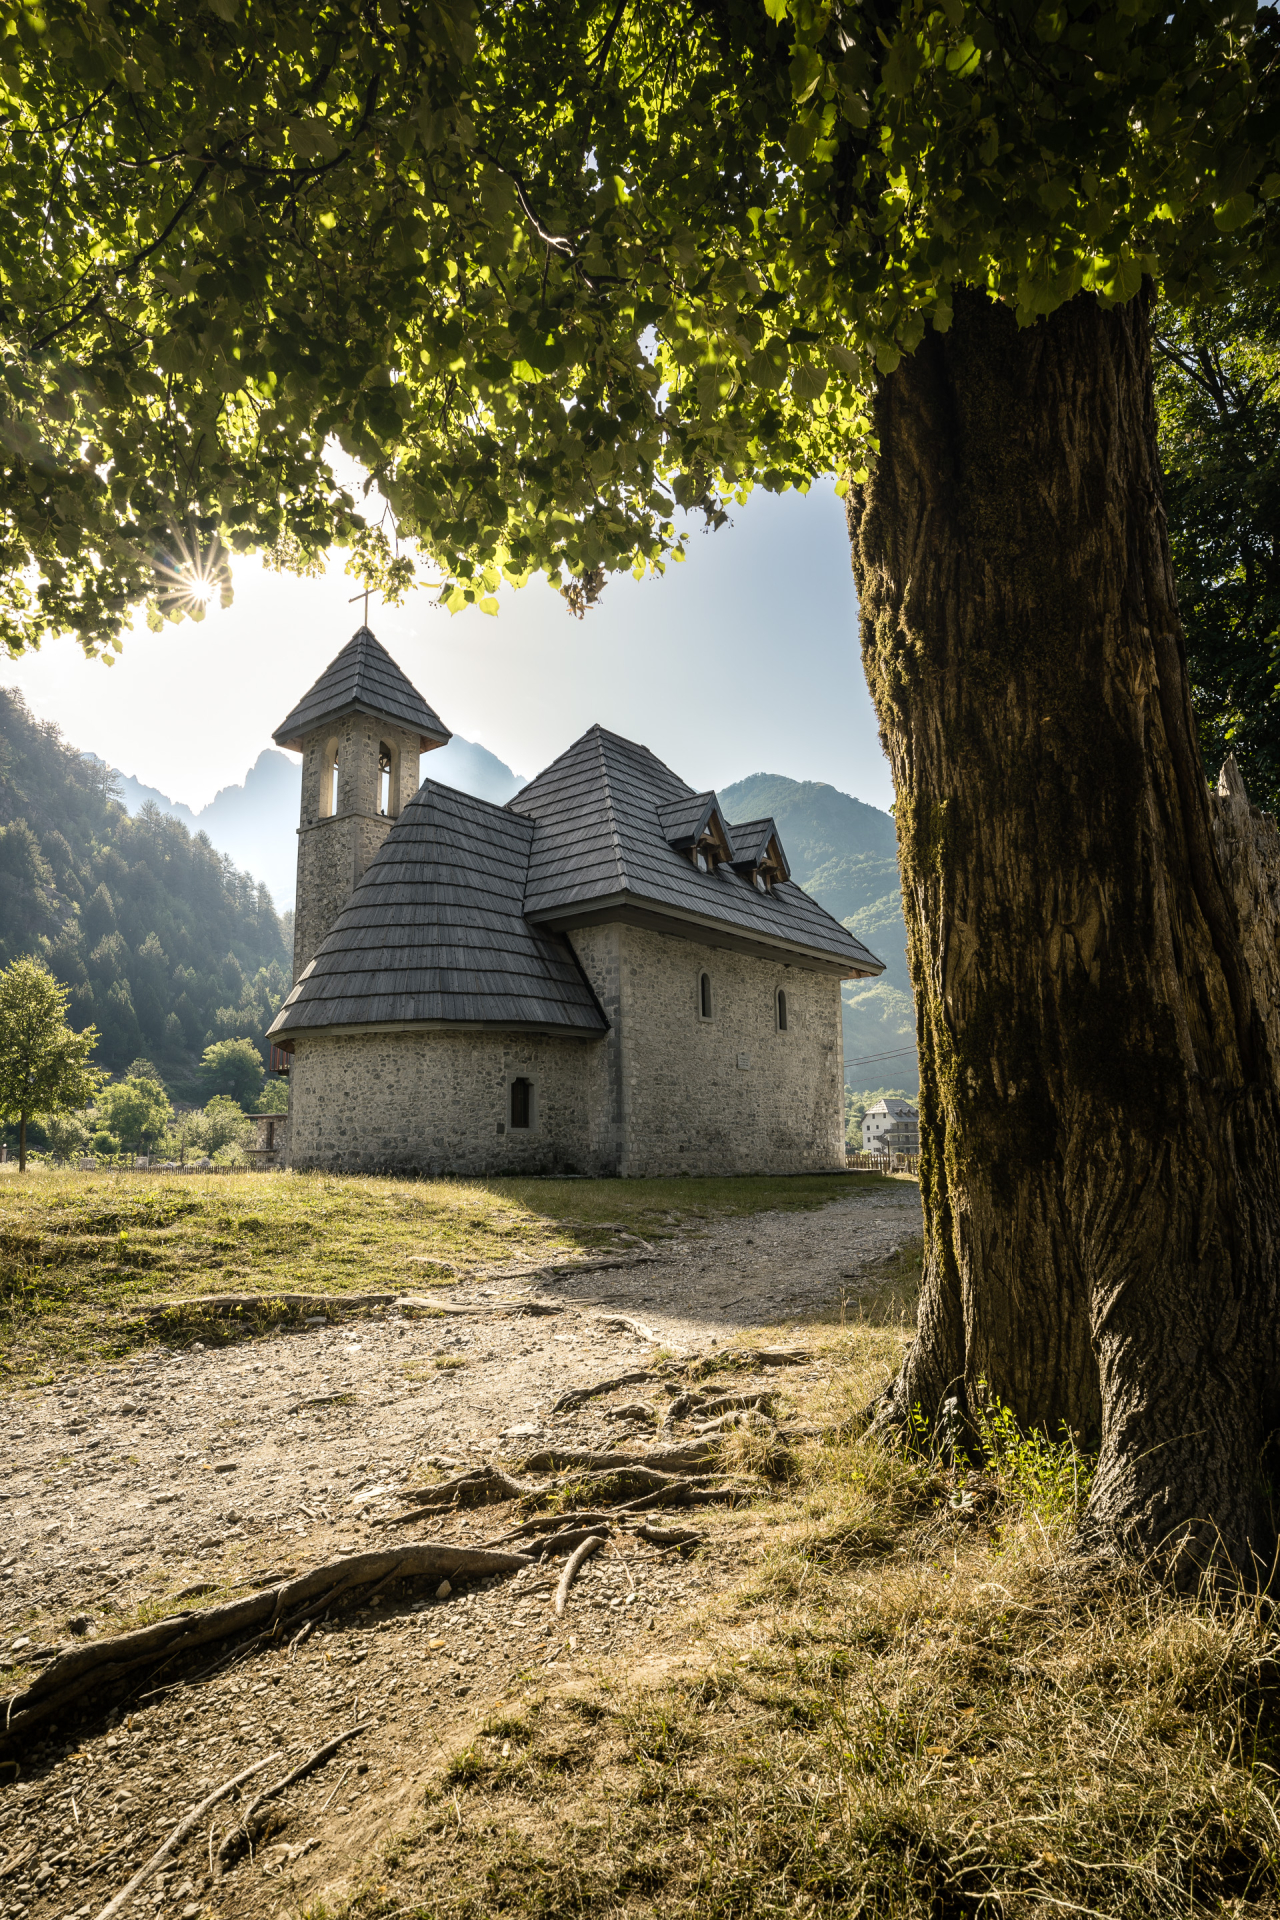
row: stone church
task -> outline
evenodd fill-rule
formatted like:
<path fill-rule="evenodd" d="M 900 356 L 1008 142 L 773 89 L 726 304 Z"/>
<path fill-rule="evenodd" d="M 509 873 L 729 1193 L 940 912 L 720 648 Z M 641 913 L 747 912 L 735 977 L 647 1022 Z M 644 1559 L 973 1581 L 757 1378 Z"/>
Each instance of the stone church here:
<path fill-rule="evenodd" d="M 596 724 L 504 807 L 420 778 L 420 758 L 452 736 L 366 626 L 361 628 L 273 735 L 277 744 L 303 755 L 293 987 L 269 1034 L 289 1060 L 290 1105 L 279 1156 L 296 1168 L 471 1175 L 538 1173 L 658 1175 L 826 1170 L 845 1166 L 840 986 L 842 979 L 880 974 L 883 964 L 792 881 L 773 820 L 727 821 L 713 791 L 695 792 L 647 749 Z"/>

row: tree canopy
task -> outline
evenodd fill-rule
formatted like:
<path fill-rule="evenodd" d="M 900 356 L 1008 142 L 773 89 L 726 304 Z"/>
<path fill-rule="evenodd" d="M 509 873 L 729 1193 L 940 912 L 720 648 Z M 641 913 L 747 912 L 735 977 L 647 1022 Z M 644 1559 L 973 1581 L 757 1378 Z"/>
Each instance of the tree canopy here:
<path fill-rule="evenodd" d="M 264 1076 L 258 1045 L 248 1037 L 225 1038 L 205 1048 L 201 1059 L 201 1076 L 206 1089 L 212 1094 L 230 1097 L 243 1106 L 254 1101 L 262 1089 Z"/>
<path fill-rule="evenodd" d="M 195 613 L 227 584 L 226 551 L 259 548 L 302 567 L 335 541 L 392 593 L 410 577 L 416 541 L 448 605 L 493 607 L 497 584 L 543 570 L 581 610 L 609 569 L 661 567 L 685 539 L 677 509 L 701 509 L 714 521 L 751 486 L 805 486 L 819 472 L 861 469 L 867 382 L 950 321 L 954 288 L 983 287 L 1029 323 L 1083 290 L 1122 303 L 1151 274 L 1176 298 L 1214 298 L 1219 274 L 1270 286 L 1278 124 L 1275 11 L 1221 0 L 994 0 L 851 7 L 836 0 L 575 0 L 535 8 L 446 0 L 329 0 L 301 9 L 270 0 L 54 0 L 14 6 L 0 63 L 0 489 L 0 631 L 11 651 L 72 630 L 90 653 L 116 647 L 133 606 L 146 598 L 153 619 Z M 362 463 L 391 518 L 367 523 L 330 464 L 335 446 Z"/>
<path fill-rule="evenodd" d="M 1156 388 L 1169 532 L 1186 640 L 1192 692 L 1206 764 L 1215 768 L 1234 752 L 1255 804 L 1280 812 L 1280 309 L 1274 296 L 1253 292 L 1214 308 L 1195 303 L 1180 311 L 1167 306 L 1156 318 Z"/>
<path fill-rule="evenodd" d="M 173 1120 L 173 1109 L 163 1085 L 146 1062 L 137 1062 L 130 1074 L 104 1088 L 97 1099 L 97 1118 L 124 1146 L 141 1150 L 151 1145 L 163 1136 Z"/>

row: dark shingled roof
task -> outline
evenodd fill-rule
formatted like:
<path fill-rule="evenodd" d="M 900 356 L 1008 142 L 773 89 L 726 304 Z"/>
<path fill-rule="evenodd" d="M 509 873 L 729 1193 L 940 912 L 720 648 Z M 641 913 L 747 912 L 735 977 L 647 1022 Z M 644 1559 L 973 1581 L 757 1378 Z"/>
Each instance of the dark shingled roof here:
<path fill-rule="evenodd" d="M 590 914 L 607 919 L 606 907 L 626 906 L 727 931 L 741 939 L 789 949 L 862 974 L 881 974 L 884 965 L 804 891 L 788 879 L 763 895 L 728 865 L 704 874 L 669 844 L 665 823 L 690 819 L 707 796 L 697 795 L 650 751 L 596 725 L 508 803 L 508 809 L 537 821 L 524 900 L 525 915 L 565 927 Z"/>
<path fill-rule="evenodd" d="M 530 925 L 523 917 L 523 897 L 534 825 L 524 817 L 427 780 L 396 822 L 270 1029 L 271 1037 L 288 1047 L 294 1034 L 311 1029 L 444 1022 L 520 1027 L 591 1038 L 602 1036 L 608 1024 L 564 936 Z"/>
<path fill-rule="evenodd" d="M 789 868 L 774 818 L 768 817 L 747 822 L 731 823 L 728 830 L 733 850 L 733 862 L 735 866 L 750 869 L 764 860 L 771 838 L 775 844 L 783 863 L 785 877 L 789 878 Z"/>
<path fill-rule="evenodd" d="M 713 815 L 719 815 L 718 801 L 713 790 L 698 794 L 690 794 L 661 805 L 657 808 L 658 819 L 664 836 L 671 846 L 681 849 L 696 846 Z"/>
<path fill-rule="evenodd" d="M 276 745 L 301 751 L 304 736 L 327 722 L 357 712 L 393 722 L 397 726 L 420 733 L 422 748 L 446 744 L 452 735 L 368 628 L 362 625 L 273 735 Z"/>

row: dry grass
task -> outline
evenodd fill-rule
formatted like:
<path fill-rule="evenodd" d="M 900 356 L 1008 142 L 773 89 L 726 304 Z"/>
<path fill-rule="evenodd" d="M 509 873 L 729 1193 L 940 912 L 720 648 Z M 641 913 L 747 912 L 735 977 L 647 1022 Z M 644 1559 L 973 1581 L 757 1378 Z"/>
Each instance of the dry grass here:
<path fill-rule="evenodd" d="M 846 1191 L 843 1180 L 830 1178 L 627 1181 L 522 1180 L 483 1182 L 260 1174 L 170 1176 L 144 1173 L 81 1174 L 41 1169 L 0 1174 L 0 1376 L 38 1378 L 68 1364 L 122 1356 L 153 1341 L 222 1337 L 199 1310 L 199 1295 L 212 1291 L 297 1291 L 334 1296 L 374 1289 L 440 1287 L 479 1267 L 617 1249 L 722 1215 L 822 1206 Z M 191 1311 L 170 1315 L 160 1330 L 138 1313 L 138 1305 L 159 1295 L 191 1300 Z M 245 1320 L 240 1333 L 299 1317 L 274 1310 Z"/>
<path fill-rule="evenodd" d="M 477 1915 L 698 1916 L 700 1920 L 769 1920 L 786 1915 L 878 1915 L 890 1920 L 967 1920 L 967 1916 L 1272 1916 L 1280 1902 L 1280 1823 L 1276 1809 L 1276 1674 L 1280 1642 L 1269 1605 L 1218 1595 L 1188 1601 L 1072 1560 L 1071 1526 L 1088 1467 L 1007 1433 L 982 1473 L 945 1471 L 859 1441 L 802 1448 L 786 1487 L 730 1520 L 752 1571 L 691 1624 L 684 1661 L 563 1696 L 534 1697 L 441 1768 L 417 1825 L 387 1849 L 380 1870 L 342 1914 L 468 1920 Z M 828 1420 L 864 1403 L 902 1351 L 894 1331 L 857 1327 L 835 1341 L 839 1364 L 809 1412 Z"/>

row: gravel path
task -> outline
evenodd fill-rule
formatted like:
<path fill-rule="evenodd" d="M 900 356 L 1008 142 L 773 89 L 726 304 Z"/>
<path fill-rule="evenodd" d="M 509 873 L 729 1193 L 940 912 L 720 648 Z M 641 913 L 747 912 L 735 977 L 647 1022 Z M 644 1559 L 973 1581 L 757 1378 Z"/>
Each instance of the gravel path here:
<path fill-rule="evenodd" d="M 751 1326 L 791 1325 L 857 1294 L 864 1271 L 920 1233 L 919 1191 L 909 1183 L 854 1189 L 818 1212 L 767 1213 L 719 1223 L 630 1256 L 635 1265 L 474 1281 L 450 1292 L 485 1311 L 443 1319 L 380 1312 L 206 1351 L 196 1347 L 0 1399 L 0 1676 L 14 1690 L 30 1658 L 75 1631 L 110 1632 L 112 1618 L 187 1591 L 248 1583 L 393 1539 L 378 1524 L 425 1467 L 532 1449 L 544 1439 L 605 1446 L 642 1429 L 608 1417 L 607 1399 L 564 1417 L 550 1411 L 560 1391 L 633 1369 L 659 1349 L 699 1353 Z M 188 1806 L 262 1754 L 286 1752 L 289 1762 L 369 1715 L 377 1726 L 279 1802 L 281 1837 L 214 1886 L 193 1846 L 128 1911 L 166 1915 L 276 1913 L 287 1883 L 292 1901 L 332 1886 L 378 1834 L 407 1819 L 416 1780 L 472 1712 L 528 1682 L 607 1655 L 679 1646 L 682 1608 L 720 1578 L 715 1553 L 675 1568 L 656 1553 L 629 1571 L 609 1555 L 588 1564 L 575 1608 L 560 1622 L 531 1578 L 342 1618 L 289 1654 L 279 1650 L 191 1685 L 49 1733 L 23 1760 L 19 1780 L 0 1762 L 0 1916 L 90 1920 Z M 484 1540 L 496 1529 L 493 1513 L 426 1523 L 452 1540 Z"/>

